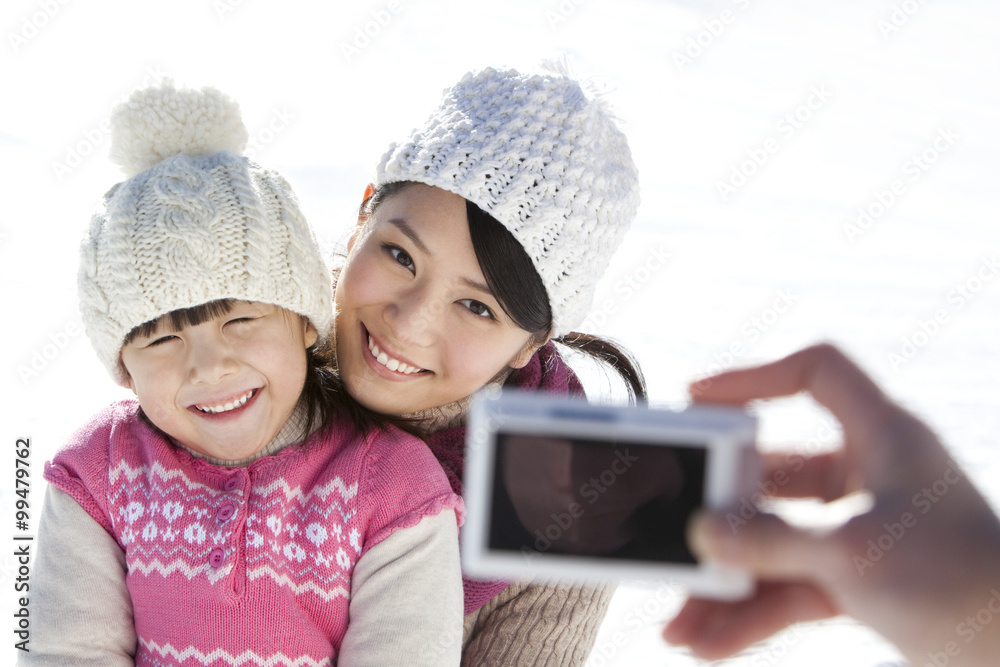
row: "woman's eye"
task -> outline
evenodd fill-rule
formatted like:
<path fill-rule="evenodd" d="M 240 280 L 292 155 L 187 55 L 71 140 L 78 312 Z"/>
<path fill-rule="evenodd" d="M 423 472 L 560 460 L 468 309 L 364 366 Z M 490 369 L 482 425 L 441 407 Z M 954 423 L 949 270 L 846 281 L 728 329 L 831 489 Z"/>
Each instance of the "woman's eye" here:
<path fill-rule="evenodd" d="M 385 248 L 390 254 L 396 262 L 408 269 L 413 270 L 413 261 L 411 256 L 404 250 L 396 246 L 386 245 Z"/>
<path fill-rule="evenodd" d="M 460 302 L 472 313 L 478 316 L 491 319 L 495 319 L 491 310 L 484 303 L 471 299 L 465 299 Z"/>

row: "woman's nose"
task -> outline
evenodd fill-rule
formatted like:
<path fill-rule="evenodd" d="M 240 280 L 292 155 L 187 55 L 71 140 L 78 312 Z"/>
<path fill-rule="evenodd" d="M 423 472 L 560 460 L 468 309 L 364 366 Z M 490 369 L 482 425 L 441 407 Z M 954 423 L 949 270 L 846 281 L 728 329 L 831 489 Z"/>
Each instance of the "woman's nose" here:
<path fill-rule="evenodd" d="M 422 347 L 428 346 L 434 342 L 448 302 L 443 296 L 432 294 L 429 290 L 415 289 L 408 292 L 388 307 L 387 319 L 393 334 L 399 342 Z"/>

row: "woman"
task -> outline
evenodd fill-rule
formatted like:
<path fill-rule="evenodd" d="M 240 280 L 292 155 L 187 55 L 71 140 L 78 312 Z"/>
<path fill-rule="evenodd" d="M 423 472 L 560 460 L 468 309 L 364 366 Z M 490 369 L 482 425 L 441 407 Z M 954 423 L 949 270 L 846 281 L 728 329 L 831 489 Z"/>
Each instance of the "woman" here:
<path fill-rule="evenodd" d="M 502 384 L 562 394 L 583 394 L 582 386 L 554 347 L 553 340 L 595 356 L 613 366 L 625 380 L 631 396 L 645 399 L 643 376 L 625 353 L 606 341 L 572 331 L 588 313 L 596 283 L 634 217 L 638 203 L 637 173 L 624 135 L 616 127 L 602 102 L 584 93 L 578 82 L 562 73 L 530 74 L 490 69 L 469 73 L 447 93 L 439 109 L 404 141 L 391 147 L 377 166 L 375 182 L 368 187 L 336 286 L 337 365 L 347 390 L 361 406 L 384 415 L 404 418 L 423 436 L 444 467 L 455 491 L 462 493 L 465 415 L 470 396 L 488 384 Z M 485 582 L 465 579 L 464 664 L 582 665 L 589 653 L 614 588 L 534 585 L 529 582 Z"/>

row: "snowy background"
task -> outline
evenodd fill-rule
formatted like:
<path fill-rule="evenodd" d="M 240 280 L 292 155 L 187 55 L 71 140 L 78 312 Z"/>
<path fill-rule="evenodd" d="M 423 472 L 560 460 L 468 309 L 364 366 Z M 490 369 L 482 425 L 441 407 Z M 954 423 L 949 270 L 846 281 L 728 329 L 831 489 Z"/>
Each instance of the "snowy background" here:
<path fill-rule="evenodd" d="M 93 204 L 121 176 L 106 158 L 108 110 L 134 89 L 162 77 L 219 87 L 240 101 L 258 161 L 281 171 L 295 187 L 308 216 L 331 247 L 345 233 L 372 169 L 387 144 L 424 120 L 445 88 L 474 66 L 498 63 L 528 66 L 565 51 L 580 73 L 604 85 L 632 145 L 644 192 L 639 218 L 603 282 L 589 330 L 620 339 L 639 357 L 656 402 L 681 402 L 687 382 L 713 370 L 767 360 L 823 338 L 840 344 L 897 397 L 935 426 L 992 501 L 1000 507 L 1000 395 L 995 378 L 1000 368 L 1000 228 L 997 157 L 1000 153 L 1000 7 L 989 1 L 854 0 L 832 3 L 780 0 L 642 1 L 562 0 L 491 3 L 421 0 L 336 3 L 251 0 L 180 0 L 166 4 L 116 1 L 6 0 L 0 19 L 0 141 L 4 212 L 0 219 L 0 296 L 4 306 L 0 441 L 8 453 L 0 488 L 0 609 L 8 629 L 15 600 L 13 451 L 16 438 L 31 437 L 31 531 L 35 532 L 43 491 L 40 468 L 71 431 L 105 403 L 123 395 L 97 363 L 78 319 L 75 291 L 77 245 Z M 698 665 L 700 661 L 659 641 L 659 630 L 683 600 L 678 590 L 629 582 L 619 590 L 589 665 Z M 840 620 L 796 627 L 722 665 L 901 665 L 895 651 L 862 627 Z M 769 445 L 823 441 L 824 416 L 799 399 L 776 404 L 764 417 L 763 440 Z"/>

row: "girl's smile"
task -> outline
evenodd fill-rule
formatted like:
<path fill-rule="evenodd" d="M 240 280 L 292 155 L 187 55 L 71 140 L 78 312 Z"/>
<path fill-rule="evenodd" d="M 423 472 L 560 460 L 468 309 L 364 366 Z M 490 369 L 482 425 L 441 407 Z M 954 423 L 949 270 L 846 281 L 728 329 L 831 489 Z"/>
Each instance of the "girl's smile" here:
<path fill-rule="evenodd" d="M 202 413 L 215 415 L 228 414 L 247 406 L 249 401 L 257 395 L 258 389 L 254 389 L 242 393 L 234 399 L 226 401 L 211 402 L 207 404 L 197 404 L 192 407 Z"/>

